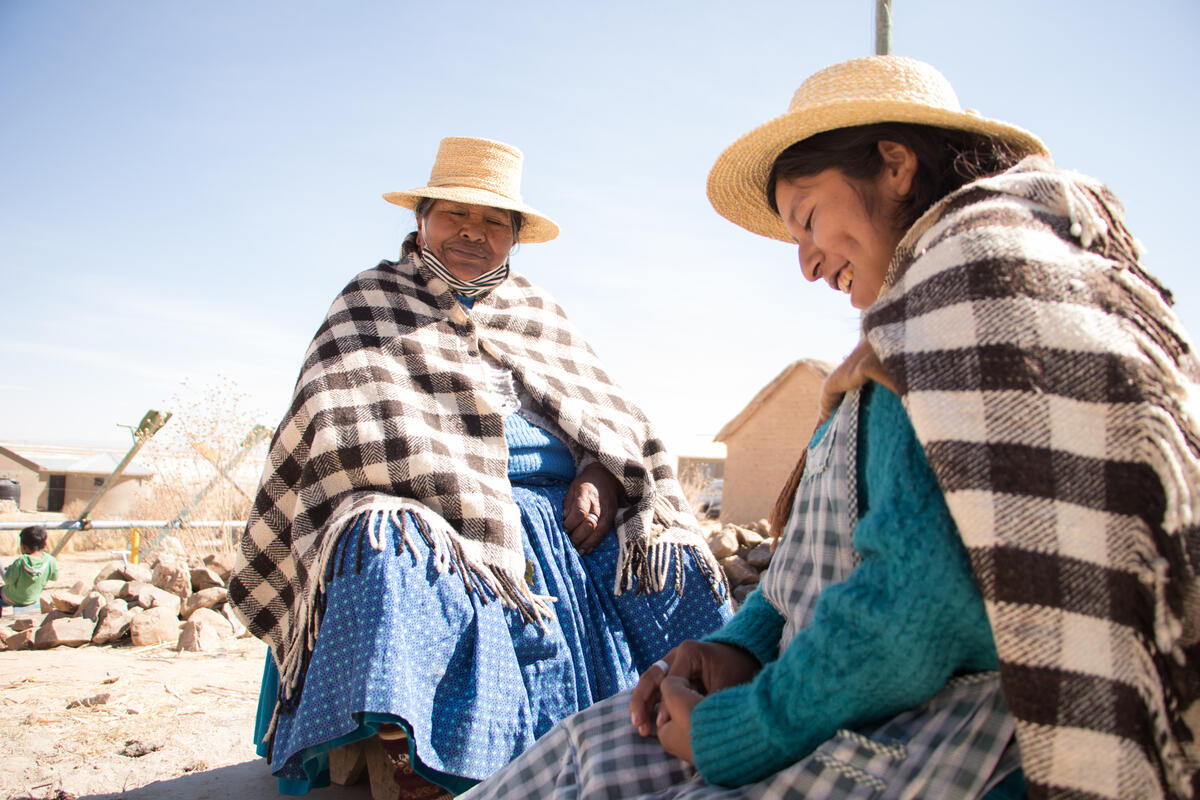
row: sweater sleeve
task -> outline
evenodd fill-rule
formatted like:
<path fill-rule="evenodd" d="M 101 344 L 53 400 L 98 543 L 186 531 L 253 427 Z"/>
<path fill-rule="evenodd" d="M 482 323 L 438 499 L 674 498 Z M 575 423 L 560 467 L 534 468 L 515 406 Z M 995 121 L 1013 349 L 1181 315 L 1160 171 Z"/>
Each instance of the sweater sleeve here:
<path fill-rule="evenodd" d="M 996 668 L 995 649 L 980 594 L 973 582 L 967 558 L 940 491 L 897 396 L 876 386 L 866 405 L 860 441 L 866 440 L 863 476 L 870 490 L 869 506 L 854 531 L 854 543 L 863 560 L 846 581 L 826 589 L 818 599 L 812 623 L 794 637 L 786 650 L 747 684 L 714 693 L 697 704 L 690 720 L 695 765 L 707 782 L 734 787 L 762 779 L 804 757 L 839 729 L 886 717 L 927 700 L 956 670 Z"/>
<path fill-rule="evenodd" d="M 729 622 L 702 640 L 736 646 L 748 651 L 764 666 L 777 658 L 779 641 L 786 619 L 764 598 L 760 586 L 751 593 Z"/>

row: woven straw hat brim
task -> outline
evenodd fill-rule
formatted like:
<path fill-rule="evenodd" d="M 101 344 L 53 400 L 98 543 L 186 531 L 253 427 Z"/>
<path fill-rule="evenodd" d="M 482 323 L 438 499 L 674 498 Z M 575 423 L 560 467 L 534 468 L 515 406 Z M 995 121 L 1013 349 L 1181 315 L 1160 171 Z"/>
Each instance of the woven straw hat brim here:
<path fill-rule="evenodd" d="M 709 175 L 707 189 L 710 202 L 719 214 L 751 232 L 790 243 L 794 240 L 767 202 L 766 186 L 769 173 L 776 159 L 786 148 L 815 134 L 846 127 L 886 122 L 917 123 L 990 135 L 1009 144 L 1020 154 L 1048 153 L 1044 144 L 1033 134 L 1016 126 L 983 117 L 972 111 L 960 111 L 923 105 L 903 100 L 866 100 L 854 99 L 816 104 L 788 112 L 760 126 L 738 139 L 719 156 Z"/>
<path fill-rule="evenodd" d="M 423 187 L 403 192 L 384 193 L 383 199 L 411 210 L 415 208 L 421 198 L 425 197 L 505 209 L 522 213 L 523 220 L 518 239 L 518 243 L 537 243 L 549 241 L 557 237 L 560 231 L 559 226 L 552 220 L 526 204 L 487 190 L 475 187 L 444 186 L 440 187 Z"/>

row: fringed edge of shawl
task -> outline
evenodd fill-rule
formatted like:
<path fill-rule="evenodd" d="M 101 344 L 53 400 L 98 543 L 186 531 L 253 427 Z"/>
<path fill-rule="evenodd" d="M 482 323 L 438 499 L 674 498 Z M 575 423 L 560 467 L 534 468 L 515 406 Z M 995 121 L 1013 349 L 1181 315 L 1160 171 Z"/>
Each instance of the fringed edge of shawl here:
<path fill-rule="evenodd" d="M 366 510 L 352 508 L 332 518 L 325 526 L 337 534 L 325 537 L 310 570 L 317 578 L 308 582 L 310 591 L 298 598 L 292 615 L 294 620 L 287 654 L 283 660 L 276 659 L 280 682 L 278 697 L 264 740 L 268 742 L 268 761 L 271 753 L 280 712 L 291 711 L 300 700 L 307 670 L 323 620 L 325 590 L 328 578 L 328 566 L 338 542 L 354 520 L 367 516 L 366 531 L 368 542 L 378 552 L 387 546 L 381 534 L 384 522 L 390 522 L 399 533 L 403 547 L 411 553 L 416 554 L 403 515 L 410 514 L 418 533 L 429 549 L 433 565 L 439 574 L 458 573 L 468 595 L 476 592 L 484 604 L 497 599 L 504 607 L 518 610 L 527 623 L 536 623 L 545 631 L 548 620 L 554 618 L 551 606 L 555 598 L 534 594 L 524 580 L 516 577 L 501 565 L 487 565 L 469 557 L 459 540 L 445 523 L 426 519 L 429 508 L 411 501 L 398 500 L 385 506 L 375 506 Z"/>
<path fill-rule="evenodd" d="M 651 543 L 647 543 L 646 538 L 620 535 L 620 547 L 614 593 L 620 595 L 632 590 L 642 593 L 658 592 L 666 589 L 671 563 L 676 565 L 673 589 L 681 596 L 684 589 L 684 553 L 690 552 L 717 602 L 724 602 L 731 596 L 723 570 L 698 532 L 678 524 L 680 514 L 665 496 L 659 495 L 655 499 L 650 516 Z M 642 514 L 633 519 L 640 521 Z"/>

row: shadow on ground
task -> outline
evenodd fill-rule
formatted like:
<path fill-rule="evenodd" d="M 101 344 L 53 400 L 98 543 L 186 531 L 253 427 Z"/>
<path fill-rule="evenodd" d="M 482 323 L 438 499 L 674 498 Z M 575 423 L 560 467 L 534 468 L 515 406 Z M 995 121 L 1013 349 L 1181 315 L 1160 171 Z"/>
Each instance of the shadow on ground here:
<path fill-rule="evenodd" d="M 257 759 L 246 762 L 189 774 L 121 792 L 83 795 L 77 800 L 232 800 L 271 800 L 289 796 L 278 794 L 276 779 L 270 775 L 263 760 Z M 313 800 L 370 800 L 371 794 L 366 780 L 361 784 L 351 787 L 332 786 L 314 791 L 307 797 Z"/>

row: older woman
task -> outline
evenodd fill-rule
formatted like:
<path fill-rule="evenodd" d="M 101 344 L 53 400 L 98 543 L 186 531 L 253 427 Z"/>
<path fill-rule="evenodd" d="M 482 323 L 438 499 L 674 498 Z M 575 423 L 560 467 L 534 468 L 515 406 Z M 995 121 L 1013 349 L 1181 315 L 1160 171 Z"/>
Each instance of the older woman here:
<path fill-rule="evenodd" d="M 285 792 L 300 793 L 326 782 L 329 751 L 378 732 L 411 796 L 465 789 L 515 757 L 559 719 L 635 683 L 638 674 L 683 639 L 709 632 L 730 616 L 721 574 L 701 538 L 661 444 L 640 412 L 613 383 L 553 299 L 509 268 L 512 245 L 553 239 L 558 226 L 519 199 L 521 153 L 506 144 L 480 139 L 443 139 L 427 186 L 384 197 L 416 212 L 417 230 L 405 240 L 399 262 L 386 261 L 354 278 L 334 302 L 306 355 L 290 410 L 276 432 L 229 592 L 252 630 L 271 644 L 256 736 Z"/>
<path fill-rule="evenodd" d="M 644 675 L 637 688 L 570 718 L 468 797 L 1021 797 L 1194 797 L 1200 790 L 1200 579 L 1200 419 L 1200 366 L 1163 289 L 1144 271 L 1117 202 L 1102 184 L 1055 168 L 1038 138 L 1020 128 L 962 110 L 947 80 L 926 64 L 898 57 L 874 57 L 837 64 L 805 80 L 787 113 L 759 127 L 725 150 L 710 174 L 709 196 L 718 212 L 749 230 L 796 245 L 803 275 L 845 295 L 864 315 L 867 342 L 839 374 L 843 385 L 861 384 L 865 373 L 885 380 L 850 390 L 809 446 L 798 486 L 782 498 L 792 517 L 770 570 L 732 622 L 704 641 L 684 643 Z"/>

